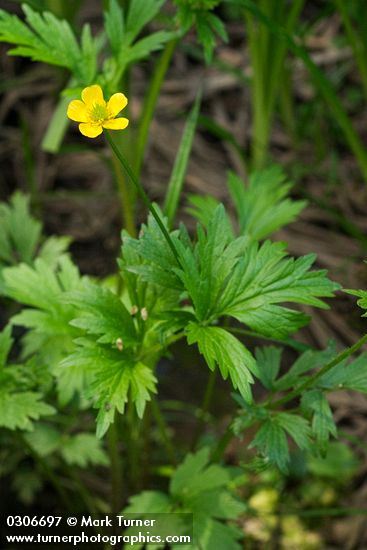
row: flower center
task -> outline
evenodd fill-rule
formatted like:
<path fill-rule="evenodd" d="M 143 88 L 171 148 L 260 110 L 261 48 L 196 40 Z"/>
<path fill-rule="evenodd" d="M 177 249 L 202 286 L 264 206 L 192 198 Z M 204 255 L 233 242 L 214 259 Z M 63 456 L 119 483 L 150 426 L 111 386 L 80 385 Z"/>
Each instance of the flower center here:
<path fill-rule="evenodd" d="M 101 122 L 107 119 L 108 118 L 108 114 L 106 106 L 101 104 L 95 103 L 90 111 L 90 115 L 93 121 L 96 122 Z"/>

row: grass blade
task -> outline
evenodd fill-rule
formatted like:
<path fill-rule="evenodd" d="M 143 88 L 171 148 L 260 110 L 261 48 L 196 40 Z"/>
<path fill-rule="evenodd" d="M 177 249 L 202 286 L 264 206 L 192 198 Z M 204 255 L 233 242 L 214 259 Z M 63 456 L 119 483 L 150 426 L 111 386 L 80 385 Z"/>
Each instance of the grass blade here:
<path fill-rule="evenodd" d="M 305 48 L 295 42 L 291 35 L 280 25 L 276 24 L 257 8 L 257 6 L 250 0 L 229 0 L 230 3 L 234 2 L 252 13 L 259 21 L 265 25 L 280 38 L 286 41 L 287 46 L 297 57 L 301 59 L 308 70 L 312 78 L 317 89 L 323 97 L 336 121 L 340 127 L 351 150 L 354 154 L 359 165 L 363 177 L 367 184 L 367 152 L 360 138 L 354 128 L 348 116 L 331 83 L 319 68 L 313 61 Z"/>
<path fill-rule="evenodd" d="M 168 224 L 170 228 L 173 225 L 181 193 L 191 151 L 199 114 L 201 99 L 201 91 L 199 91 L 195 100 L 194 105 L 189 115 L 182 137 L 179 149 L 177 153 L 174 165 L 168 187 L 164 208 L 164 212 L 168 219 Z"/>

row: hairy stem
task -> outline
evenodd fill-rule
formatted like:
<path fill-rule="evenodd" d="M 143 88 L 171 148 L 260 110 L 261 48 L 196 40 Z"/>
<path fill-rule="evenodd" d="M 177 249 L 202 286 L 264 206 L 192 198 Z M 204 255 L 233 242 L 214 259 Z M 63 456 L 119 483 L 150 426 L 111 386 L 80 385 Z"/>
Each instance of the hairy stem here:
<path fill-rule="evenodd" d="M 361 348 L 367 341 L 367 333 L 357 342 L 351 347 L 347 348 L 331 361 L 314 374 L 297 388 L 288 394 L 276 401 L 271 403 L 271 402 L 264 403 L 264 405 L 271 409 L 281 406 L 299 396 L 306 390 L 314 385 L 316 381 L 336 366 Z"/>
<path fill-rule="evenodd" d="M 179 266 L 180 262 L 177 250 L 160 216 L 153 205 L 139 180 L 135 175 L 129 164 L 121 152 L 112 138 L 109 131 L 104 130 L 105 136 L 111 148 L 136 188 L 143 201 L 150 211 L 156 221 L 174 256 Z"/>

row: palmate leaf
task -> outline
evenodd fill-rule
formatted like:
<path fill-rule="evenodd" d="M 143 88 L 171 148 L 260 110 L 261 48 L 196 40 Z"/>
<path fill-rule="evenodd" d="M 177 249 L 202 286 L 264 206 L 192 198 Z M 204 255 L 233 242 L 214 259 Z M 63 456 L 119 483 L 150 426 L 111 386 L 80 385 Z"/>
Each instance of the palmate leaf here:
<path fill-rule="evenodd" d="M 23 262 L 31 266 L 36 256 L 43 259 L 46 263 L 52 267 L 56 265 L 61 256 L 65 254 L 70 243 L 71 239 L 67 237 L 51 237 L 45 240 L 42 238 L 42 224 L 34 218 L 30 212 L 29 197 L 19 192 L 17 192 L 12 195 L 8 204 L 0 202 L 0 294 L 4 293 L 3 268 L 13 266 Z"/>
<path fill-rule="evenodd" d="M 304 411 L 310 413 L 312 416 L 312 430 L 313 432 L 319 447 L 322 452 L 326 450 L 330 435 L 331 436 L 337 437 L 337 431 L 330 406 L 324 393 L 318 390 L 312 390 L 303 394 L 301 400 L 301 406 Z"/>
<path fill-rule="evenodd" d="M 56 369 L 61 358 L 74 349 L 73 339 L 78 335 L 79 331 L 70 325 L 70 321 L 75 317 L 75 307 L 62 302 L 61 298 L 64 292 L 78 288 L 81 283 L 81 279 L 77 269 L 68 256 L 60 256 L 57 266 L 51 267 L 40 258 L 36 260 L 33 267 L 24 264 L 4 269 L 5 294 L 20 303 L 28 306 L 11 319 L 11 323 L 29 329 L 23 338 L 23 356 L 27 357 L 35 353 L 42 364 L 46 364 L 50 369 Z M 63 393 L 61 377 L 59 383 L 59 391 Z"/>
<path fill-rule="evenodd" d="M 41 14 L 26 4 L 22 4 L 22 8 L 26 18 L 26 22 L 21 21 L 17 16 L 9 14 L 4 10 L 0 10 L 0 41 L 7 42 L 16 46 L 10 50 L 9 54 L 32 58 L 33 61 L 39 61 L 69 69 L 77 80 L 84 85 L 90 84 L 94 80 L 97 67 L 97 55 L 98 43 L 92 38 L 89 25 L 83 27 L 81 35 L 81 44 L 79 45 L 74 33 L 68 22 L 64 20 L 60 20 L 51 13 L 46 11 Z"/>
<path fill-rule="evenodd" d="M 62 445 L 60 449 L 62 456 L 67 464 L 74 465 L 84 468 L 88 467 L 90 465 L 100 465 L 104 466 L 108 465 L 108 458 L 101 445 L 101 442 L 93 434 L 87 433 L 80 433 L 73 436 L 64 437 L 62 441 Z"/>
<path fill-rule="evenodd" d="M 254 172 L 250 175 L 248 187 L 235 173 L 230 173 L 228 183 L 231 196 L 237 212 L 241 234 L 250 236 L 255 240 L 262 240 L 284 226 L 295 220 L 306 205 L 306 201 L 293 201 L 287 198 L 292 185 L 287 180 L 281 167 L 275 165 L 267 169 Z"/>
<path fill-rule="evenodd" d="M 223 316 L 231 316 L 244 323 L 261 334 L 279 339 L 284 338 L 307 323 L 309 318 L 301 312 L 277 305 L 282 302 L 305 304 L 323 308 L 329 307 L 319 298 L 332 296 L 339 286 L 328 279 L 324 270 L 310 271 L 316 256 L 310 255 L 296 259 L 287 257 L 286 246 L 282 243 L 272 243 L 268 241 L 260 245 L 246 237 L 235 238 L 231 225 L 223 206 L 219 205 L 214 212 L 206 230 L 199 226 L 197 243 L 193 246 L 184 233 L 171 232 L 171 237 L 178 251 L 180 262 L 180 268 L 154 221 L 150 220 L 147 227 L 143 227 L 143 236 L 138 240 L 131 240 L 130 245 L 144 261 L 144 265 L 126 267 L 130 270 L 140 274 L 143 279 L 159 285 L 187 292 L 193 306 L 198 321 L 213 321 Z"/>
<path fill-rule="evenodd" d="M 238 389 L 243 397 L 248 401 L 252 400 L 250 385 L 254 382 L 251 372 L 255 372 L 256 364 L 252 355 L 238 339 L 224 329 L 217 327 L 203 327 L 197 324 L 190 322 L 186 329 L 187 339 L 189 344 L 197 343 L 200 352 L 204 357 L 210 369 L 214 370 L 217 363 L 224 380 L 229 376 L 235 389 Z"/>
<path fill-rule="evenodd" d="M 190 530 L 186 520 L 180 520 L 180 514 L 192 514 L 194 539 L 190 545 L 172 545 L 172 548 L 188 550 L 221 550 L 227 548 L 234 550 L 240 550 L 239 540 L 243 535 L 242 531 L 224 521 L 236 519 L 248 509 L 229 489 L 232 477 L 228 468 L 215 464 L 210 464 L 208 448 L 203 448 L 194 454 L 189 453 L 175 471 L 171 479 L 168 495 L 157 491 L 145 491 L 130 498 L 129 505 L 123 510 L 123 514 L 132 513 L 147 514 L 156 513 L 161 514 L 175 512 L 175 518 L 170 519 L 169 532 L 189 534 Z M 163 548 L 164 544 L 156 544 L 154 548 Z M 172 521 L 178 524 L 172 525 Z"/>
<path fill-rule="evenodd" d="M 77 308 L 79 314 L 70 324 L 83 330 L 90 334 L 99 335 L 98 341 L 102 343 L 116 343 L 116 340 L 121 339 L 125 347 L 136 342 L 136 332 L 133 320 L 131 315 L 117 295 L 107 288 L 92 283 L 84 282 L 83 286 L 79 289 L 68 293 L 63 296 L 63 301 Z"/>
<path fill-rule="evenodd" d="M 287 390 L 295 387 L 303 382 L 306 374 L 308 377 L 311 369 L 320 369 L 335 357 L 336 353 L 335 345 L 332 341 L 325 350 L 320 351 L 312 350 L 308 350 L 298 357 L 288 371 L 275 382 L 275 389 L 279 391 Z"/>
<path fill-rule="evenodd" d="M 40 239 L 42 227 L 40 223 L 31 216 L 29 208 L 29 198 L 18 191 L 12 196 L 8 205 L 4 203 L 0 203 L 0 224 L 1 228 L 0 237 L 0 265 L 12 265 L 22 261 L 29 264 L 33 259 Z"/>
<path fill-rule="evenodd" d="M 158 31 L 148 35 L 136 41 L 138 36 L 146 25 L 157 15 L 166 0 L 132 0 L 129 4 L 127 16 L 116 0 L 109 1 L 109 8 L 105 13 L 105 24 L 106 32 L 112 52 L 112 58 L 106 60 L 104 67 L 104 76 L 106 77 L 107 83 L 112 93 L 117 89 L 120 79 L 126 68 L 130 63 L 135 62 L 147 56 L 152 52 L 161 49 L 164 44 L 174 36 L 174 33 L 165 31 Z"/>
<path fill-rule="evenodd" d="M 276 304 L 283 302 L 306 304 L 322 308 L 328 307 L 319 297 L 332 297 L 334 292 L 340 286 L 327 279 L 325 270 L 315 271 L 308 271 L 315 260 L 315 255 L 310 255 L 296 259 L 286 257 L 285 245 L 281 243 L 270 243 L 269 241 L 260 246 L 253 242 L 248 248 L 245 255 L 240 259 L 228 283 L 218 299 L 217 306 L 218 314 L 231 316 L 246 324 L 259 333 L 278 338 L 283 338 L 297 330 L 308 322 L 308 317 L 300 313 Z"/>
<path fill-rule="evenodd" d="M 282 349 L 272 346 L 265 346 L 261 348 L 256 348 L 255 352 L 256 362 L 257 362 L 258 376 L 260 380 L 266 389 L 271 390 L 275 390 L 275 381 L 278 375 L 280 368 L 281 357 L 282 353 Z"/>
<path fill-rule="evenodd" d="M 198 493 L 209 491 L 225 486 L 229 483 L 230 477 L 227 470 L 218 465 L 209 465 L 209 448 L 204 448 L 194 454 L 190 453 L 185 457 L 183 462 L 177 469 L 171 480 L 170 487 L 170 491 L 172 495 L 181 495 L 185 499 L 189 499 Z"/>
<path fill-rule="evenodd" d="M 282 471 L 286 473 L 290 458 L 287 434 L 292 438 L 299 448 L 304 450 L 310 448 L 312 432 L 308 421 L 302 417 L 294 414 L 281 412 L 272 415 L 267 418 L 258 431 L 249 448 L 257 448 L 269 463 L 277 466 Z"/>
<path fill-rule="evenodd" d="M 345 361 L 336 366 L 319 379 L 317 385 L 322 388 L 331 390 L 336 389 L 348 389 L 365 393 L 367 393 L 367 353 L 362 353 L 358 358 L 349 363 Z"/>
<path fill-rule="evenodd" d="M 150 394 L 156 392 L 156 379 L 151 369 L 142 363 L 136 363 L 133 356 L 130 352 L 107 347 L 85 339 L 77 339 L 79 345 L 75 353 L 67 357 L 61 364 L 61 369 L 64 369 L 64 375 L 67 379 L 67 372 L 70 368 L 72 377 L 79 374 L 86 382 L 84 392 L 86 397 L 93 400 L 99 411 L 97 418 L 97 437 L 102 437 L 108 429 L 109 425 L 113 423 L 116 411 L 122 414 L 129 399 L 134 402 L 139 418 L 143 416 L 146 402 L 150 400 Z"/>
<path fill-rule="evenodd" d="M 129 36 L 130 41 L 134 40 L 142 30 L 146 24 L 150 22 L 159 12 L 162 8 L 166 0 L 131 0 L 126 23 L 126 30 Z"/>
<path fill-rule="evenodd" d="M 249 179 L 248 185 L 237 175 L 233 172 L 229 173 L 227 184 L 237 215 L 239 233 L 250 237 L 254 240 L 263 240 L 282 227 L 294 221 L 306 205 L 306 201 L 293 201 L 288 197 L 292 184 L 288 182 L 281 167 L 275 165 L 269 168 L 253 172 Z M 194 195 L 188 197 L 191 207 L 187 210 L 205 226 L 207 226 L 219 202 L 212 197 L 205 197 Z"/>
<path fill-rule="evenodd" d="M 0 396 L 0 426 L 13 430 L 19 429 L 24 430 L 33 430 L 33 420 L 37 420 L 43 416 L 48 416 L 55 413 L 55 409 L 42 401 L 43 396 L 39 393 L 33 392 L 5 393 L 1 391 Z"/>

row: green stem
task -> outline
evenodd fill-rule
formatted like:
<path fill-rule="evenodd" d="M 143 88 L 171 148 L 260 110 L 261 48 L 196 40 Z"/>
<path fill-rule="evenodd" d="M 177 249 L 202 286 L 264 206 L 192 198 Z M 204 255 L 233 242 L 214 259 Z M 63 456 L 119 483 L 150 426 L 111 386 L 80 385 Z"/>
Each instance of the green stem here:
<path fill-rule="evenodd" d="M 131 489 L 134 493 L 140 490 L 141 477 L 139 472 L 140 468 L 140 459 L 141 455 L 139 447 L 140 445 L 139 428 L 142 422 L 137 417 L 135 405 L 130 395 L 127 412 L 127 416 L 129 432 L 129 443 L 128 447 L 129 467 L 129 476 L 131 484 Z"/>
<path fill-rule="evenodd" d="M 122 494 L 123 481 L 122 474 L 122 463 L 118 446 L 119 440 L 117 426 L 117 414 L 115 414 L 114 422 L 111 425 L 108 431 L 107 436 L 109 453 L 111 465 L 111 513 L 120 513 L 123 499 Z"/>
<path fill-rule="evenodd" d="M 267 402 L 262 406 L 266 406 L 271 409 L 274 409 L 294 399 L 300 395 L 306 390 L 314 385 L 316 381 L 320 379 L 324 375 L 331 370 L 336 366 L 361 348 L 367 341 L 367 333 L 357 342 L 352 346 L 346 349 L 338 355 L 331 361 L 323 367 L 317 372 L 309 378 L 302 384 L 297 388 L 282 398 L 274 402 Z"/>
<path fill-rule="evenodd" d="M 343 0 L 334 0 L 338 9 L 346 31 L 347 36 L 352 48 L 357 66 L 358 66 L 365 95 L 367 99 L 367 76 L 366 53 L 363 43 L 358 32 L 354 28 L 348 12 L 348 4 Z"/>
<path fill-rule="evenodd" d="M 143 201 L 150 211 L 156 221 L 174 256 L 179 266 L 181 266 L 178 253 L 174 244 L 164 224 L 137 177 L 135 175 L 130 166 L 113 140 L 110 134 L 110 132 L 105 130 L 105 136 L 111 148 L 136 188 Z"/>
<path fill-rule="evenodd" d="M 192 444 L 191 448 L 194 450 L 201 435 L 205 424 L 205 419 L 209 410 L 212 401 L 215 384 L 217 377 L 217 370 L 212 370 L 209 375 L 204 394 L 202 403 L 200 409 L 198 419 L 194 433 Z"/>
<path fill-rule="evenodd" d="M 136 237 L 137 232 L 136 231 L 134 211 L 134 207 L 131 195 L 125 177 L 124 173 L 120 164 L 115 155 L 112 159 L 121 205 L 121 209 L 123 218 L 123 223 L 124 227 L 132 237 Z"/>
<path fill-rule="evenodd" d="M 178 42 L 178 39 L 173 39 L 167 43 L 160 57 L 155 66 L 152 79 L 149 84 L 148 91 L 144 99 L 142 114 L 140 120 L 136 142 L 135 159 L 135 172 L 138 178 L 140 175 L 149 132 L 149 130 L 159 96 L 163 81 L 167 72 L 169 65 Z"/>
<path fill-rule="evenodd" d="M 218 442 L 217 445 L 212 453 L 211 457 L 211 461 L 214 462 L 219 462 L 223 455 L 228 445 L 234 436 L 232 429 L 231 424 L 230 424 Z"/>
<path fill-rule="evenodd" d="M 346 349 L 335 358 L 317 372 L 296 389 L 277 401 L 273 402 L 266 401 L 261 406 L 266 407 L 269 409 L 274 409 L 279 407 L 294 399 L 300 395 L 306 390 L 314 385 L 317 380 L 331 370 L 336 366 L 361 348 L 367 341 L 367 333 L 357 342 L 351 347 Z M 212 454 L 212 461 L 215 462 L 219 461 L 223 455 L 229 443 L 234 436 L 231 425 L 230 424 L 218 443 Z"/>
<path fill-rule="evenodd" d="M 268 27 L 272 33 L 274 33 L 279 41 L 285 40 L 287 46 L 296 56 L 300 58 L 309 72 L 316 85 L 319 92 L 325 99 L 330 110 L 343 132 L 346 140 L 355 156 L 366 183 L 367 181 L 367 153 L 364 145 L 354 128 L 350 119 L 335 91 L 333 86 L 329 80 L 320 69 L 313 61 L 305 48 L 293 39 L 292 35 L 284 29 L 281 25 L 274 22 L 264 13 L 258 9 L 257 4 L 250 0 L 235 0 L 236 4 L 241 6 L 250 11 L 260 22 Z M 233 3 L 233 0 L 228 0 L 229 3 Z"/>
<path fill-rule="evenodd" d="M 161 411 L 157 400 L 155 396 L 152 396 L 151 401 L 151 406 L 153 415 L 159 430 L 163 445 L 164 445 L 168 456 L 173 465 L 177 465 L 176 454 L 170 438 L 168 434 L 168 427 Z"/>

